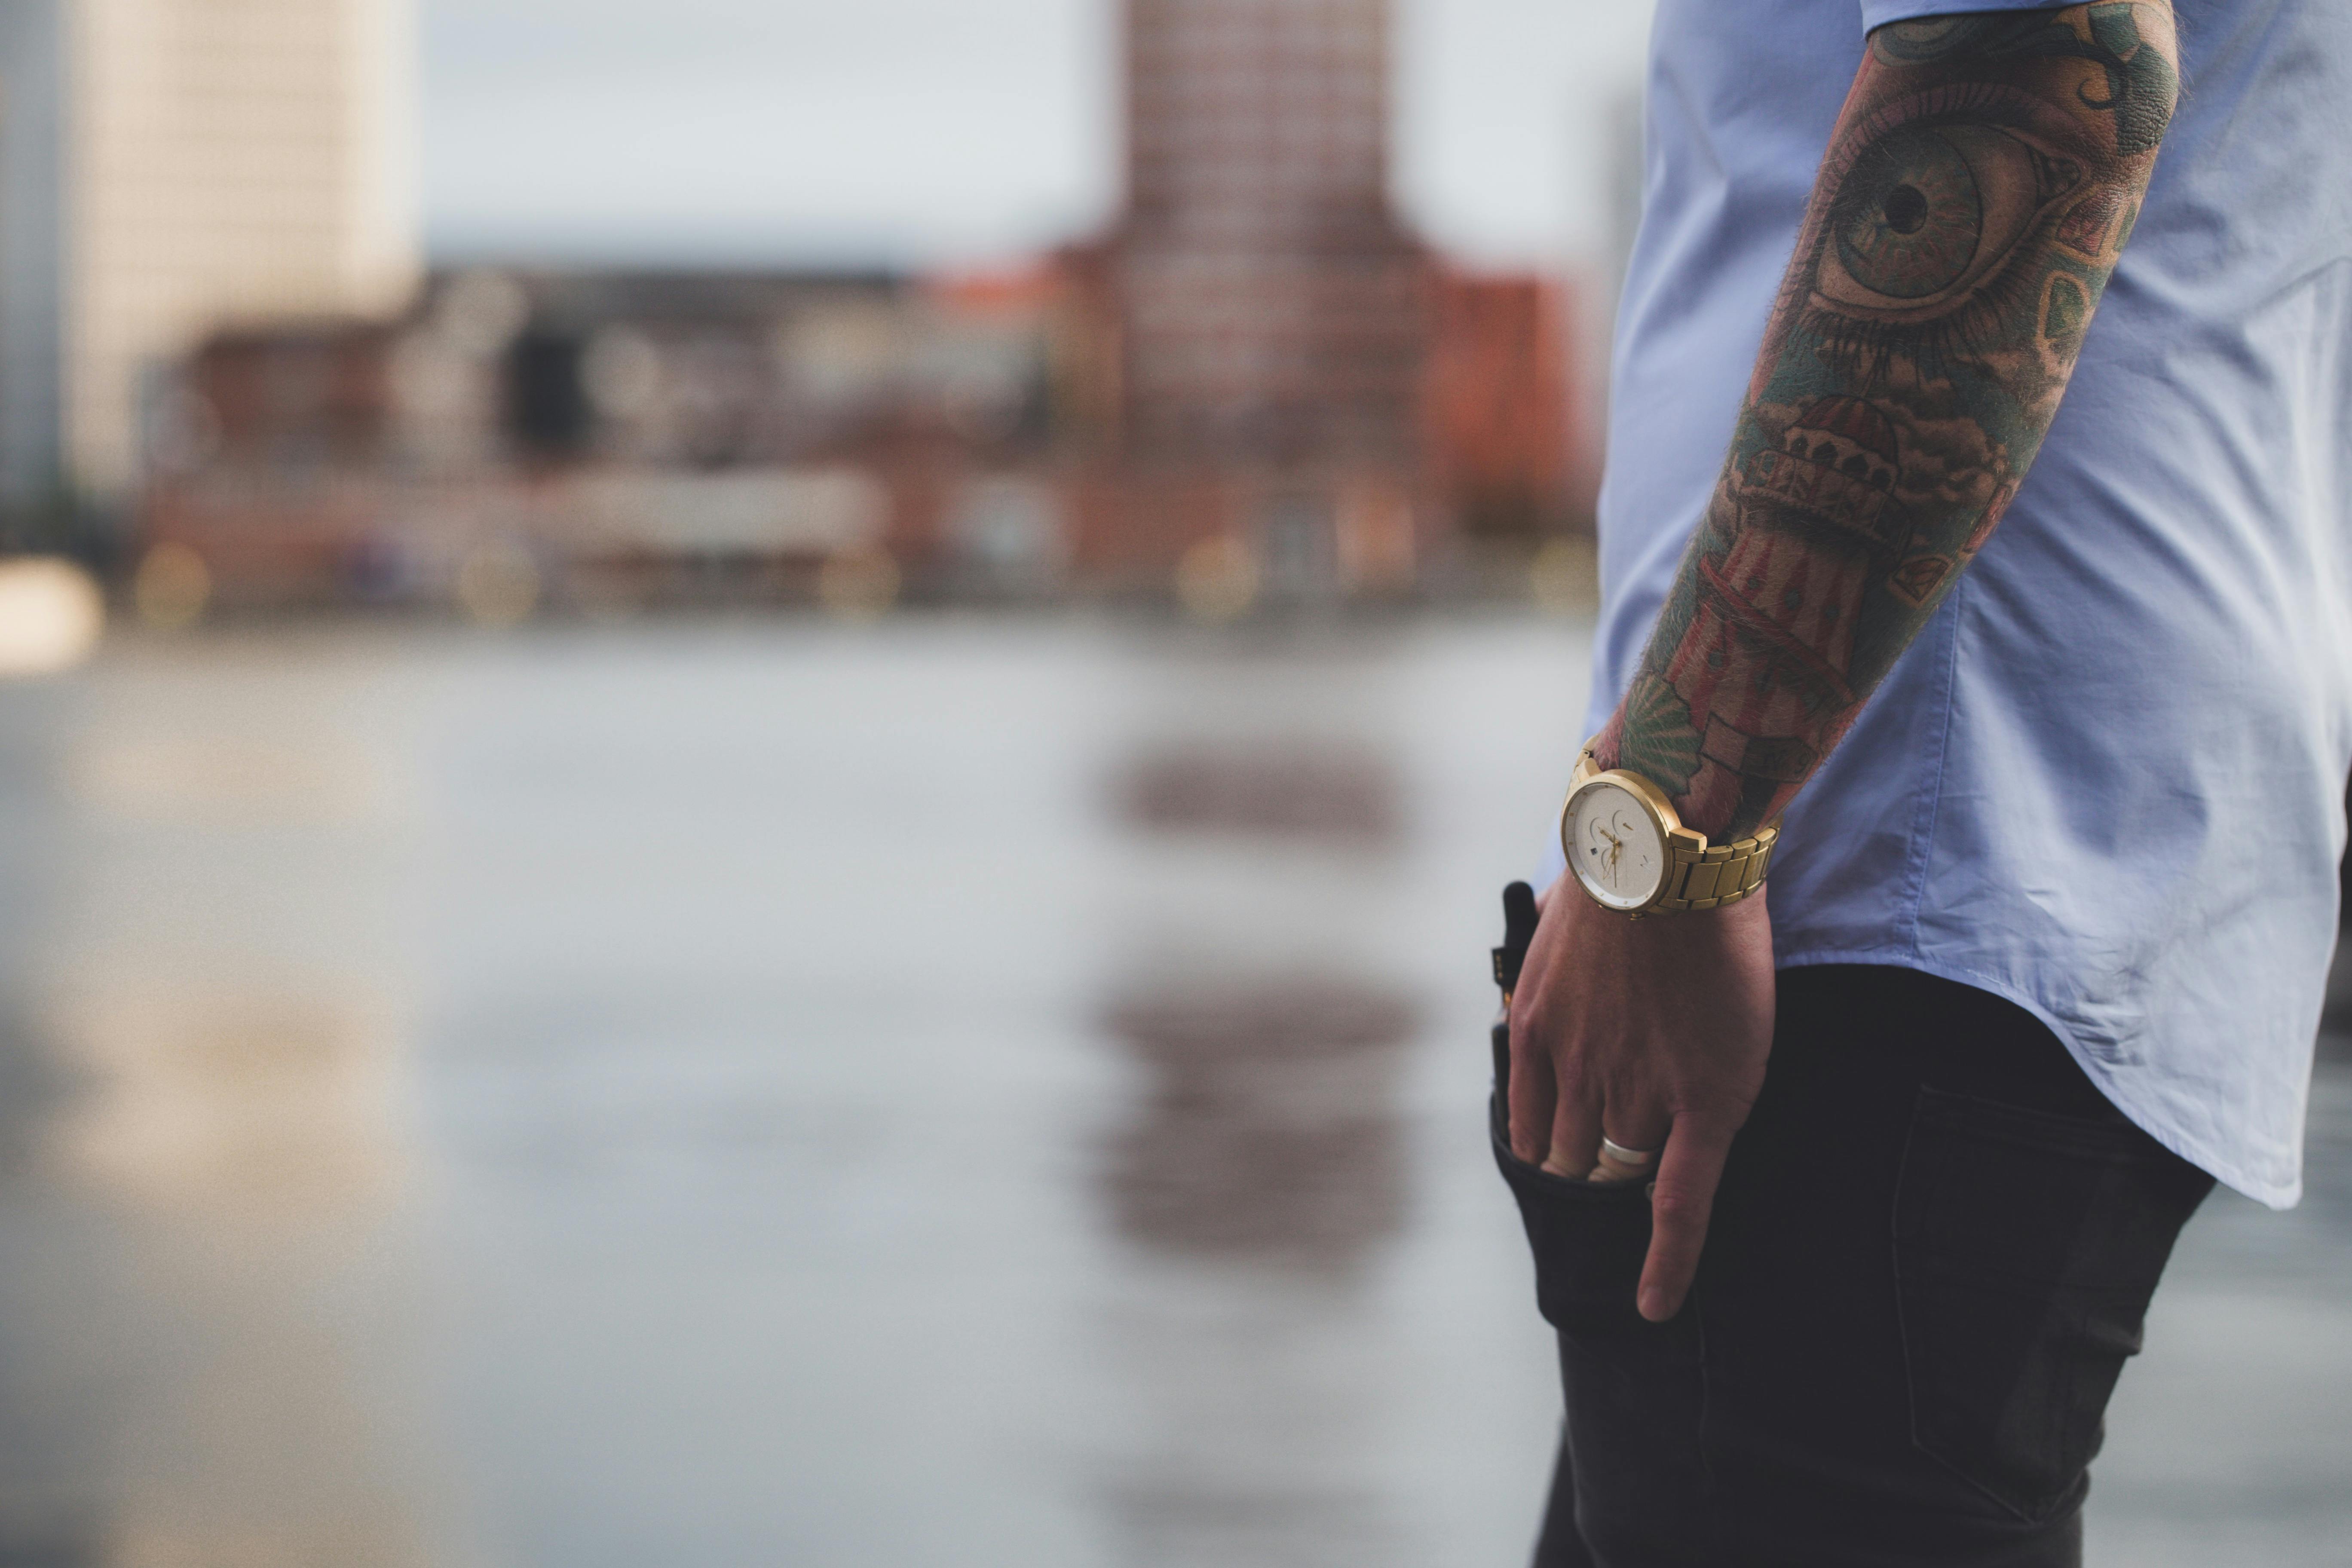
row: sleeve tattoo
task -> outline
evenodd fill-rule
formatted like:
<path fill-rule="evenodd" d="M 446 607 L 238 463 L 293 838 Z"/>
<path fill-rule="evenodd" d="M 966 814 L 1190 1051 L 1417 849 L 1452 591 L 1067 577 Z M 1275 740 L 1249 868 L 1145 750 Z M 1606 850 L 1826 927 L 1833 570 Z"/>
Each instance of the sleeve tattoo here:
<path fill-rule="evenodd" d="M 1879 28 L 1836 126 L 1723 471 L 1627 697 L 1595 746 L 1601 763 L 1639 772 L 1666 792 L 1685 821 L 1718 839 L 1748 834 L 1782 812 L 1994 530 L 2051 425 L 2090 318 L 2133 224 L 2176 96 L 2175 37 L 2167 0 L 2119 0 L 2056 11 L 1963 15 Z"/>

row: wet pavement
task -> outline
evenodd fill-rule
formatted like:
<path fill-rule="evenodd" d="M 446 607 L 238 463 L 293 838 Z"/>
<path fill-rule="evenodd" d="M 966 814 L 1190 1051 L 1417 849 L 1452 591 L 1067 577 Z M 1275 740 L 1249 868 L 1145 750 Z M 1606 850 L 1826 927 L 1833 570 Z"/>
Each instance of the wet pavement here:
<path fill-rule="evenodd" d="M 1224 636 L 1062 621 L 547 629 L 503 638 L 373 628 L 123 641 L 76 675 L 0 695 L 0 1564 L 7 1568 L 604 1565 L 1487 1565 L 1522 1562 L 1547 1469 L 1556 1395 L 1514 1216 L 1486 1158 L 1480 1114 L 1496 889 L 1531 858 L 1582 691 L 1580 631 L 1534 620 Z M 2095 1564 L 2352 1563 L 2352 1061 L 2322 1072 L 2310 1202 L 2284 1217 L 2221 1196 L 2196 1221 L 2122 1392 L 2093 1508 Z"/>

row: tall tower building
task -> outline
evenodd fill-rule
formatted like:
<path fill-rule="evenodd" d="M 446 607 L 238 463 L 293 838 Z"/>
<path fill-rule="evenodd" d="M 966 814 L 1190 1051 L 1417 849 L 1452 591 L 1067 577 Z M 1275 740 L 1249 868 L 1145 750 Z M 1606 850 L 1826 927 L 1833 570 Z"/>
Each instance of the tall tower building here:
<path fill-rule="evenodd" d="M 419 265 L 413 172 L 412 0 L 15 0 L 0 13 L 0 498 L 20 502 L 68 489 L 103 496 L 122 492 L 138 476 L 142 404 L 153 371 L 220 326 L 302 316 L 379 315 L 399 308 L 414 287 Z"/>
<path fill-rule="evenodd" d="M 1122 331 L 1122 401 L 1129 462 L 1148 467 L 1206 465 L 1294 473 L 1370 464 L 1411 468 L 1416 452 L 1428 268 L 1421 248 L 1392 214 L 1388 196 L 1389 20 L 1387 0 L 1129 0 L 1127 14 L 1129 203 L 1115 257 Z"/>

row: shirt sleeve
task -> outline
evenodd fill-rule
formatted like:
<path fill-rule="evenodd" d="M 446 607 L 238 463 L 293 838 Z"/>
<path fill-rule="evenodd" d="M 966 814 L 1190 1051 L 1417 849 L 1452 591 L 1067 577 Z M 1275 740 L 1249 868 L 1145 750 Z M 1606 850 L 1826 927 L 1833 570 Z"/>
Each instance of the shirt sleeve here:
<path fill-rule="evenodd" d="M 1859 0 L 1864 34 L 1886 24 L 1930 16 L 1976 12 L 2049 10 L 2062 9 L 2080 0 Z"/>

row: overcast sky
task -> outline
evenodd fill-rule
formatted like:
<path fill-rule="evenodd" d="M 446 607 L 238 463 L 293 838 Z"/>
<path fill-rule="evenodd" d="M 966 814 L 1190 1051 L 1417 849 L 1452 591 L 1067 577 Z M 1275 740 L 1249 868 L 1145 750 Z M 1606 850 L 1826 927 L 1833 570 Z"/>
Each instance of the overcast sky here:
<path fill-rule="evenodd" d="M 919 266 L 982 265 L 1013 258 L 1099 224 L 1116 204 L 1115 0 L 423 0 L 424 191 L 428 237 L 436 257 L 562 260 L 879 262 Z M 1612 117 L 1639 80 L 1650 0 L 1399 0 L 1397 172 L 1405 210 L 1434 238 L 1465 258 L 1496 264 L 1573 262 L 1606 250 Z"/>

